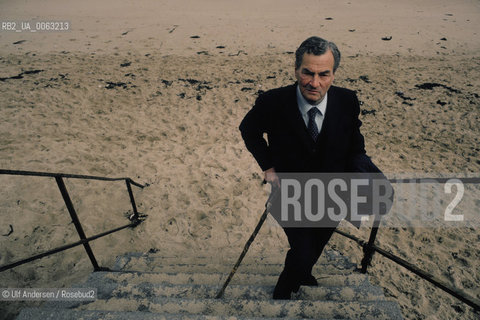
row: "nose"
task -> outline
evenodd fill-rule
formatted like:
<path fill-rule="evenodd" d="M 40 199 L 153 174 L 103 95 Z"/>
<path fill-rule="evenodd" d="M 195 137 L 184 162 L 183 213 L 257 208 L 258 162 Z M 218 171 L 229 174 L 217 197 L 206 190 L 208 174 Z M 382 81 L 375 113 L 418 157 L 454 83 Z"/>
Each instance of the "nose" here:
<path fill-rule="evenodd" d="M 310 86 L 314 88 L 317 88 L 320 84 L 320 78 L 317 74 L 313 75 L 310 82 Z"/>

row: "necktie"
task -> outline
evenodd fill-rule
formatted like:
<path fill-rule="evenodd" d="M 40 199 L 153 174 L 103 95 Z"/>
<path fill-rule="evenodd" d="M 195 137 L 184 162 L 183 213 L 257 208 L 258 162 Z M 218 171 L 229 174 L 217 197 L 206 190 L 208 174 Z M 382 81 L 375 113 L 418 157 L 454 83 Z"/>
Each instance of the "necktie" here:
<path fill-rule="evenodd" d="M 316 115 L 319 114 L 321 115 L 321 113 L 316 107 L 312 107 L 307 113 L 308 113 L 308 131 L 313 139 L 316 142 L 319 132 L 315 119 Z"/>

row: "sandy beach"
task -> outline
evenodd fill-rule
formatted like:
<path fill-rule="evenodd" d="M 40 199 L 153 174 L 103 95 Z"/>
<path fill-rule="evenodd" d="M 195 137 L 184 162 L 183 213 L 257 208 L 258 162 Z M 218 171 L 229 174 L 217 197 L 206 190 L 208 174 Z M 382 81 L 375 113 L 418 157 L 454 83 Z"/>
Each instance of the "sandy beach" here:
<path fill-rule="evenodd" d="M 305 1 L 299 4 L 288 1 L 152 1 L 0 1 L 0 22 L 16 22 L 18 33 L 4 26 L 0 33 L 0 168 L 130 178 L 149 186 L 134 190 L 140 213 L 148 215 L 146 221 L 133 230 L 125 230 L 91 243 L 100 265 L 112 266 L 116 256 L 127 252 L 155 250 L 168 255 L 237 256 L 258 221 L 268 195 L 268 187 L 261 185 L 262 173 L 241 139 L 238 125 L 260 92 L 294 82 L 294 53 L 297 46 L 308 36 L 317 35 L 336 42 L 343 56 L 334 84 L 356 90 L 362 105 L 361 121 L 368 155 L 388 176 L 401 173 L 422 176 L 441 174 L 480 177 L 480 34 L 480 4 L 476 1 L 359 1 Z M 1 176 L 0 266 L 79 239 L 53 178 Z M 420 228 L 388 227 L 380 229 L 377 244 L 480 300 L 480 233 L 478 225 L 467 227 Z M 478 319 L 470 307 L 377 254 L 369 270 L 371 281 L 385 288 L 386 297 L 399 302 L 405 319 Z M 66 180 L 66 184 L 87 235 L 93 235 L 126 223 L 131 208 L 124 182 Z M 83 248 L 76 248 L 0 274 L 1 287 L 66 288 L 83 280 L 93 270 Z M 282 229 L 270 218 L 259 234 L 248 255 L 284 255 L 289 246 Z M 358 245 L 336 234 L 328 244 L 359 263 L 363 255 Z M 20 27 L 50 21 L 68 23 L 68 31 L 33 31 Z M 0 318 L 11 319 L 20 307 L 32 304 L 0 302 Z M 341 228 L 367 240 L 370 230 L 367 225 L 357 230 L 343 222 Z M 479 214 L 479 185 L 467 189 L 475 196 L 469 209 Z"/>

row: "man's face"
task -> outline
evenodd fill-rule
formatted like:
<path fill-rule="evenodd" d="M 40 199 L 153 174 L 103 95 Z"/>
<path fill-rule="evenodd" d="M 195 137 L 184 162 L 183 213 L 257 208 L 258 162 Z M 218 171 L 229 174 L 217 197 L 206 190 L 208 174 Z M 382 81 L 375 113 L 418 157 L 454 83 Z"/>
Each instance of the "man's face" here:
<path fill-rule="evenodd" d="M 311 104 L 317 104 L 323 100 L 334 79 L 334 74 L 333 70 L 334 62 L 334 58 L 332 53 L 329 49 L 324 55 L 316 55 L 305 53 L 303 56 L 302 62 L 299 68 L 295 70 L 295 75 L 299 85 L 300 90 L 304 98 Z"/>

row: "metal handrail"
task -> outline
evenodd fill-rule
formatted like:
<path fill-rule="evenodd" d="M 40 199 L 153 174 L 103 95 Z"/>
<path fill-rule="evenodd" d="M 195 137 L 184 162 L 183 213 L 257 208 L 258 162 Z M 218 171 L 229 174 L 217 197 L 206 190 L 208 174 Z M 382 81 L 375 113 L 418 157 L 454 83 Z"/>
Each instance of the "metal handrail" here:
<path fill-rule="evenodd" d="M 377 252 L 383 256 L 400 265 L 424 279 L 463 302 L 472 307 L 475 311 L 480 312 L 480 301 L 471 297 L 465 293 L 444 283 L 432 275 L 401 258 L 375 245 L 376 236 L 378 232 L 380 223 L 380 219 L 374 219 L 374 223 L 370 234 L 369 241 L 367 242 L 340 230 L 336 229 L 335 232 L 354 241 L 363 248 L 364 256 L 361 262 L 362 267 L 361 270 L 362 273 L 367 273 L 367 269 L 370 264 L 373 257 L 373 253 Z M 435 182 L 444 183 L 452 179 L 460 180 L 463 183 L 480 183 L 480 177 L 465 177 L 463 178 L 428 178 L 406 179 L 389 179 L 390 183 L 431 183 Z"/>
<path fill-rule="evenodd" d="M 141 223 L 143 217 L 138 212 L 131 186 L 132 185 L 142 188 L 146 186 L 138 183 L 129 178 L 110 178 L 97 176 L 79 175 L 60 173 L 54 173 L 27 171 L 0 169 L 0 175 L 36 176 L 41 177 L 51 177 L 55 179 L 63 198 L 66 206 L 74 224 L 81 241 L 79 241 L 56 248 L 47 251 L 6 265 L 0 266 L 0 272 L 8 270 L 13 268 L 42 258 L 81 245 L 83 245 L 95 271 L 99 271 L 108 270 L 108 268 L 100 267 L 97 262 L 94 254 L 89 244 L 89 242 L 129 227 L 135 227 Z M 127 189 L 132 206 L 133 213 L 129 218 L 131 223 L 87 238 L 83 230 L 83 228 L 75 210 L 64 182 L 63 178 L 76 179 L 110 181 L 118 181 L 125 180 Z"/>
<path fill-rule="evenodd" d="M 414 265 L 403 259 L 390 253 L 387 251 L 373 244 L 371 245 L 355 236 L 349 234 L 340 230 L 336 229 L 335 232 L 356 242 L 365 249 L 368 246 L 370 246 L 371 250 L 379 253 L 385 257 L 396 263 L 400 265 L 436 286 L 467 304 L 472 307 L 477 311 L 480 311 L 480 301 L 475 301 L 475 299 L 470 297 L 465 293 L 446 284 L 439 280 L 435 277 L 420 269 Z"/>
<path fill-rule="evenodd" d="M 23 264 L 37 260 L 50 255 L 70 249 L 87 243 L 110 234 L 121 230 L 129 227 L 133 227 L 137 226 L 140 222 L 133 222 L 128 224 L 96 235 L 80 240 L 76 242 L 59 247 L 28 258 L 17 261 L 10 264 L 6 265 L 0 267 L 0 272 L 8 270 Z M 100 271 L 108 270 L 108 268 L 98 267 L 100 269 L 95 271 Z"/>
<path fill-rule="evenodd" d="M 127 177 L 117 178 L 111 178 L 98 176 L 84 175 L 71 174 L 59 173 L 54 173 L 42 172 L 30 171 L 12 170 L 0 169 L 0 174 L 5 175 L 13 175 L 28 176 L 51 177 L 58 177 L 76 179 L 92 180 L 111 181 L 119 181 L 123 180 L 128 181 L 132 184 L 140 188 L 144 188 L 146 186 L 138 183 Z"/>

